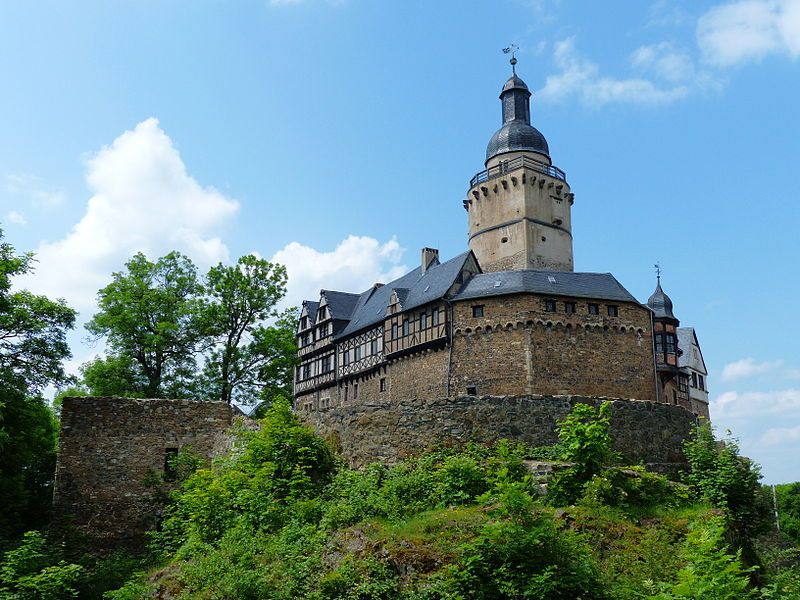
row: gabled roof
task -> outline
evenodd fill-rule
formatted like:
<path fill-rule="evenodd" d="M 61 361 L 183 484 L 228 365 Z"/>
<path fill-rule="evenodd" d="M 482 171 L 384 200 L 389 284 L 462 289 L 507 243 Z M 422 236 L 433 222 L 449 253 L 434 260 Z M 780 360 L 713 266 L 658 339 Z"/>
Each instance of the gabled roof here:
<path fill-rule="evenodd" d="M 707 375 L 708 371 L 704 361 L 703 355 L 694 328 L 690 327 L 678 327 L 676 331 L 678 339 L 678 347 L 683 351 L 678 360 L 678 367 L 690 367 L 694 361 L 691 351 L 692 346 L 696 345 L 698 350 L 699 358 L 698 362 L 702 367 L 703 372 Z"/>
<path fill-rule="evenodd" d="M 328 290 L 321 290 L 321 296 L 324 296 L 332 318 L 336 320 L 348 320 L 351 316 L 360 296 L 357 294 Z"/>
<path fill-rule="evenodd" d="M 315 301 L 306 300 L 302 302 L 302 305 L 305 309 L 310 323 L 314 324 L 316 321 L 316 317 L 319 303 Z"/>
<path fill-rule="evenodd" d="M 404 310 L 409 310 L 435 300 L 442 298 L 455 283 L 465 264 L 471 255 L 471 251 L 467 251 L 443 263 L 432 263 L 423 274 L 420 266 L 399 278 L 378 288 L 371 288 L 358 296 L 358 301 L 352 313 L 349 325 L 336 337 L 345 337 L 360 330 L 374 325 L 384 320 L 393 290 L 397 292 Z"/>
<path fill-rule="evenodd" d="M 453 300 L 461 300 L 519 293 L 527 293 L 629 302 L 639 303 L 610 273 L 589 273 L 522 270 L 483 273 L 476 275 L 454 296 Z"/>

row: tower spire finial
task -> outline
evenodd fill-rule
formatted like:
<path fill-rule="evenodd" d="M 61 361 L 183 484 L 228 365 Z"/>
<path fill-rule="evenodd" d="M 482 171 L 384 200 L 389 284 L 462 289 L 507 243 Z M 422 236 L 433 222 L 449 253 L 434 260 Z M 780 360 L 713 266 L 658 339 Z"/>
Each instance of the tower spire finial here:
<path fill-rule="evenodd" d="M 656 263 L 655 263 L 654 267 L 656 271 L 658 284 L 659 283 L 660 285 L 660 280 L 661 270 L 660 261 Z"/>
<path fill-rule="evenodd" d="M 517 60 L 515 56 L 515 52 L 519 50 L 518 46 L 512 43 L 509 47 L 502 49 L 503 53 L 512 55 L 510 61 L 509 61 L 512 67 L 512 75 L 516 75 L 515 68 L 516 63 L 517 65 Z"/>

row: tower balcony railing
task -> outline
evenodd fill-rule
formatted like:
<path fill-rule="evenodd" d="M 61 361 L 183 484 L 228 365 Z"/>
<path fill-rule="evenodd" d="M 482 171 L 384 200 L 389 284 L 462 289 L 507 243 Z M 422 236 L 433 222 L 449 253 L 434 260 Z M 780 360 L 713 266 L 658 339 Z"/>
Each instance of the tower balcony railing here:
<path fill-rule="evenodd" d="M 556 167 L 542 163 L 526 156 L 520 156 L 513 159 L 501 162 L 497 165 L 484 170 L 476 174 L 470 181 L 470 188 L 478 184 L 501 176 L 523 167 L 551 176 L 562 181 L 566 181 L 566 175 L 562 170 Z"/>

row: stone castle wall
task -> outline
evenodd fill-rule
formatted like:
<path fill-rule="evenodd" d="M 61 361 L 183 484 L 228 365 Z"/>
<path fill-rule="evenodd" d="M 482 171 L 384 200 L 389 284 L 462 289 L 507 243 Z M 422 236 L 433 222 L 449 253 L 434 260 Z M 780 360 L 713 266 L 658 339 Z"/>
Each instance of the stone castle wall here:
<path fill-rule="evenodd" d="M 207 460 L 228 449 L 230 442 L 228 432 L 236 411 L 223 402 L 201 402 L 185 400 L 143 399 L 88 397 L 64 398 L 61 411 L 61 429 L 54 495 L 55 526 L 73 526 L 88 534 L 99 547 L 134 546 L 142 543 L 144 533 L 156 523 L 160 506 L 152 500 L 156 489 L 152 484 L 163 479 L 166 455 L 187 448 L 200 457 Z"/>
<path fill-rule="evenodd" d="M 393 360 L 359 375 L 349 376 L 326 388 L 298 395 L 295 404 L 297 411 L 355 404 L 399 402 L 411 398 L 441 398 L 468 394 L 468 387 L 475 387 L 476 395 L 576 395 L 657 400 L 650 317 L 650 311 L 638 304 L 563 297 L 556 298 L 558 313 L 547 312 L 544 305 L 548 297 L 530 294 L 516 294 L 462 301 L 452 304 L 451 343 Z M 606 313 L 609 303 L 617 307 L 619 316 L 611 317 Z M 576 313 L 565 313 L 564 302 L 575 303 Z M 589 302 L 598 304 L 600 314 L 588 314 Z M 475 304 L 483 307 L 483 317 L 472 317 Z M 384 391 L 380 391 L 380 381 L 384 379 Z"/>
<path fill-rule="evenodd" d="M 465 394 L 467 384 L 475 385 L 479 395 L 550 394 L 600 396 L 656 400 L 650 312 L 637 304 L 563 297 L 556 298 L 558 313 L 545 312 L 545 296 L 517 294 L 460 302 L 454 305 L 451 395 Z M 483 305 L 483 317 L 472 317 L 472 307 L 477 304 Z M 600 315 L 588 314 L 588 302 L 599 304 Z M 609 317 L 606 311 L 609 303 L 618 307 L 618 317 Z M 577 308 L 575 313 L 564 313 L 564 302 L 573 302 Z"/>
<path fill-rule="evenodd" d="M 406 400 L 394 403 L 369 403 L 346 405 L 299 415 L 323 436 L 336 441 L 346 459 L 356 467 L 377 461 L 393 462 L 431 448 L 459 446 L 469 442 L 490 443 L 502 439 L 518 440 L 533 445 L 550 445 L 557 441 L 556 424 L 564 418 L 576 403 L 588 403 L 596 406 L 606 399 L 574 396 L 493 396 Z M 681 407 L 646 401 L 615 399 L 612 403 L 612 429 L 616 448 L 631 463 L 643 462 L 656 470 L 671 470 L 686 463 L 681 449 L 683 440 L 689 437 L 695 416 Z"/>

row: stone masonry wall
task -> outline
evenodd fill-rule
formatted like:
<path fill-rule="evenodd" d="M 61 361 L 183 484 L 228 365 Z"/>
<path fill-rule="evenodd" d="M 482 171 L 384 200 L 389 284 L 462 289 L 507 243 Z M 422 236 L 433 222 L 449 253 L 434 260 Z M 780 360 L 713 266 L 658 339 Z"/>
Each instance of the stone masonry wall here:
<path fill-rule="evenodd" d="M 548 394 L 571 394 L 655 400 L 655 379 L 652 348 L 652 337 L 649 311 L 638 304 L 576 298 L 555 297 L 557 312 L 545 312 L 545 296 L 518 294 L 462 301 L 454 305 L 451 395 L 466 394 L 466 385 L 475 385 L 479 395 Z M 483 317 L 472 317 L 474 305 L 483 305 Z M 588 303 L 599 304 L 599 314 L 588 314 Z M 565 301 L 574 303 L 577 312 L 565 313 Z M 608 305 L 617 306 L 618 316 L 612 317 L 607 314 Z"/>
<path fill-rule="evenodd" d="M 177 400 L 84 397 L 64 398 L 61 414 L 61 428 L 54 496 L 55 526 L 72 526 L 89 535 L 99 547 L 138 546 L 143 542 L 143 535 L 156 521 L 160 506 L 152 500 L 154 489 L 148 482 L 161 479 L 164 473 L 166 452 L 187 448 L 206 460 L 228 449 L 231 440 L 227 433 L 232 423 L 235 411 L 225 403 Z"/>
<path fill-rule="evenodd" d="M 453 398 L 406 400 L 390 404 L 363 404 L 337 407 L 299 415 L 323 436 L 335 439 L 347 460 L 357 467 L 376 461 L 393 462 L 434 447 L 457 446 L 470 442 L 491 443 L 503 438 L 522 441 L 532 445 L 548 445 L 557 442 L 556 426 L 578 402 L 598 405 L 605 399 L 576 396 L 495 396 L 467 397 L 462 396 Z M 612 427 L 616 447 L 630 463 L 643 462 L 658 470 L 671 470 L 685 462 L 681 442 L 688 437 L 695 419 L 691 413 L 681 407 L 646 401 L 617 399 L 613 401 Z"/>

